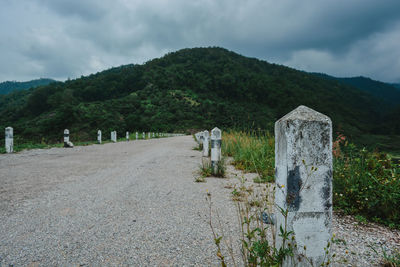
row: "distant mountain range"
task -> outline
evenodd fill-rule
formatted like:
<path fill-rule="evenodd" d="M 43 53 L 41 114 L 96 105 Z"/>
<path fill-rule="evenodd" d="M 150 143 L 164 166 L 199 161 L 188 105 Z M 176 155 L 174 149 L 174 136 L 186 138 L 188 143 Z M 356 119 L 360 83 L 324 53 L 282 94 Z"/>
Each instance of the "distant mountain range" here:
<path fill-rule="evenodd" d="M 47 85 L 56 81 L 52 79 L 43 78 L 39 78 L 41 79 L 37 79 L 29 81 L 23 82 L 11 81 L 1 82 L 0 85 L 0 94 L 7 94 L 10 92 L 19 90 L 23 90 L 33 88 L 40 86 Z"/>
<path fill-rule="evenodd" d="M 362 77 L 340 78 L 321 73 L 313 73 L 313 74 L 323 78 L 328 79 L 335 80 L 343 84 L 349 85 L 359 89 L 372 95 L 383 100 L 387 103 L 392 107 L 400 105 L 400 84 L 394 84 L 386 83 L 374 80 L 367 77 Z"/>

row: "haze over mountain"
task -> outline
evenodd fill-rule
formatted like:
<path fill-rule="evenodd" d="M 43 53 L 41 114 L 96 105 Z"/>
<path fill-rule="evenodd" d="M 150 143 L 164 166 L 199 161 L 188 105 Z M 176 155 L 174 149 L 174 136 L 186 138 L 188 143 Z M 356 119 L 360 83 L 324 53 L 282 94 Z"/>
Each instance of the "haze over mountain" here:
<path fill-rule="evenodd" d="M 64 128 L 70 128 L 72 139 L 93 140 L 98 129 L 108 132 L 115 129 L 119 132 L 130 131 L 180 131 L 195 128 L 201 129 L 213 127 L 247 129 L 265 129 L 271 131 L 276 120 L 299 105 L 305 105 L 331 117 L 334 124 L 334 132 L 339 131 L 354 137 L 366 134 L 400 134 L 399 121 L 385 121 L 386 117 L 396 116 L 396 111 L 389 113 L 381 109 L 384 101 L 356 88 L 328 79 L 280 65 L 273 64 L 253 58 L 248 58 L 222 48 L 205 48 L 183 49 L 150 61 L 142 65 L 125 65 L 77 79 L 64 82 L 57 82 L 24 91 L 19 91 L 0 97 L 0 127 L 13 126 L 16 137 L 26 140 L 53 142 L 61 139 Z"/>

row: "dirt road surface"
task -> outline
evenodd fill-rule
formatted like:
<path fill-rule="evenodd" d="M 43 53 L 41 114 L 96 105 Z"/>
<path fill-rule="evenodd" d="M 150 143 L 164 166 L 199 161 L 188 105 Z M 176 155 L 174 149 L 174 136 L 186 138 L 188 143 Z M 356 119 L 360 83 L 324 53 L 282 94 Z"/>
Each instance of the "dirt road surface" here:
<path fill-rule="evenodd" d="M 210 179 L 205 183 L 194 183 L 194 177 L 201 160 L 201 153 L 191 149 L 196 145 L 191 136 L 114 143 L 77 147 L 70 149 L 58 148 L 25 151 L 20 153 L 0 155 L 0 266 L 31 266 L 75 266 L 79 265 L 100 266 L 108 265 L 153 266 L 210 266 L 219 265 L 208 219 L 209 208 L 206 201 L 206 191 L 212 193 L 214 206 L 218 209 L 220 218 L 227 235 L 238 233 L 235 206 L 229 199 L 229 191 L 223 188 L 222 179 Z"/>

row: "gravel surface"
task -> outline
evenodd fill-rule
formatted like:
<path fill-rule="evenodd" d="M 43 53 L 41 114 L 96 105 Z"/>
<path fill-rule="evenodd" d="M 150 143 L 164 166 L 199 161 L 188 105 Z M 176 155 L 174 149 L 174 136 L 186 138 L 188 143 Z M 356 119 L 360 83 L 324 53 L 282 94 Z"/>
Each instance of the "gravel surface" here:
<path fill-rule="evenodd" d="M 209 207 L 206 200 L 207 193 L 211 193 L 213 206 L 213 225 L 220 234 L 223 229 L 225 238 L 234 246 L 234 253 L 238 260 L 238 227 L 235 203 L 231 200 L 233 187 L 238 186 L 241 178 L 247 179 L 246 186 L 257 186 L 251 182 L 256 175 L 250 173 L 244 174 L 228 165 L 227 179 L 207 178 L 205 183 L 194 183 L 201 160 L 201 152 L 191 149 L 196 145 L 191 136 L 104 144 L 67 149 L 55 148 L 44 150 L 32 150 L 14 154 L 0 155 L 0 266 L 7 266 L 150 266 L 220 266 L 209 223 Z M 379 250 L 380 246 L 390 249 L 400 249 L 400 232 L 374 224 L 362 225 L 351 217 L 334 214 L 333 225 L 337 243 L 332 247 L 337 259 L 333 266 L 379 266 L 381 259 L 367 246 L 372 245 Z M 222 251 L 231 265 L 227 250 Z"/>
<path fill-rule="evenodd" d="M 201 152 L 192 150 L 195 144 L 191 136 L 145 140 L 76 147 L 71 149 L 55 148 L 44 150 L 32 150 L 14 154 L 0 155 L 0 265 L 5 266 L 75 266 L 80 265 L 101 266 L 211 266 L 219 265 L 216 250 L 208 220 L 209 209 L 206 199 L 207 191 L 212 193 L 215 208 L 219 210 L 221 222 L 228 234 L 238 232 L 235 206 L 229 200 L 229 193 L 221 185 L 221 179 L 211 179 L 206 183 L 195 183 L 194 178 L 201 159 Z"/>

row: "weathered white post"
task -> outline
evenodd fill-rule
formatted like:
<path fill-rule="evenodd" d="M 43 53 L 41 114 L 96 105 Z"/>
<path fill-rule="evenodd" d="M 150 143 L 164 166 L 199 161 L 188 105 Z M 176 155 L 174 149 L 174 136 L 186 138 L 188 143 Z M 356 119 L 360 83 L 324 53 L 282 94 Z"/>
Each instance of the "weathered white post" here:
<path fill-rule="evenodd" d="M 143 132 L 142 135 L 142 139 L 145 139 L 145 132 Z"/>
<path fill-rule="evenodd" d="M 66 129 L 64 131 L 64 147 L 67 147 L 67 142 L 69 142 L 69 131 L 70 130 Z"/>
<path fill-rule="evenodd" d="M 71 141 L 70 143 L 69 135 L 70 133 L 68 129 L 65 129 L 64 132 L 64 147 L 69 148 L 69 147 L 73 147 L 73 143 Z"/>
<path fill-rule="evenodd" d="M 117 132 L 116 131 L 112 131 L 111 134 L 111 141 L 115 143 L 116 141 L 117 143 Z"/>
<path fill-rule="evenodd" d="M 129 132 L 127 130 L 126 135 L 126 141 L 129 141 Z"/>
<path fill-rule="evenodd" d="M 148 132 L 148 139 L 151 139 L 151 132 Z"/>
<path fill-rule="evenodd" d="M 200 138 L 199 142 L 201 143 L 199 144 L 203 144 L 204 140 L 204 131 L 200 132 L 199 138 Z M 179 134 L 176 135 L 179 136 Z"/>
<path fill-rule="evenodd" d="M 13 129 L 12 127 L 9 127 L 5 128 L 5 145 L 6 153 L 12 153 L 13 151 Z"/>
<path fill-rule="evenodd" d="M 294 257 L 285 259 L 283 266 L 311 266 L 321 266 L 325 258 L 327 245 L 331 238 L 332 200 L 332 126 L 330 118 L 305 106 L 300 106 L 275 123 L 275 156 L 276 180 L 275 205 L 287 212 L 287 218 L 277 209 L 276 214 L 276 234 L 275 238 L 277 247 L 288 247 L 288 242 L 291 243 L 291 247 L 294 251 Z M 280 226 L 288 232 L 293 231 L 293 241 L 290 236 L 285 242 L 279 234 Z"/>
<path fill-rule="evenodd" d="M 138 140 L 139 136 L 137 131 L 136 134 L 136 140 Z"/>
<path fill-rule="evenodd" d="M 211 166 L 214 174 L 216 174 L 219 161 L 221 160 L 221 130 L 216 127 L 211 131 Z"/>
<path fill-rule="evenodd" d="M 97 135 L 97 140 L 100 145 L 102 142 L 102 134 L 101 130 L 98 130 Z"/>
<path fill-rule="evenodd" d="M 204 157 L 208 157 L 209 155 L 209 134 L 208 130 L 204 131 L 203 134 L 204 138 L 203 143 L 203 155 Z"/>
<path fill-rule="evenodd" d="M 196 140 L 198 143 L 199 145 L 200 143 L 200 138 L 201 132 L 197 132 L 195 135 Z"/>
<path fill-rule="evenodd" d="M 153 131 L 152 136 L 154 139 L 155 137 L 155 133 Z"/>

